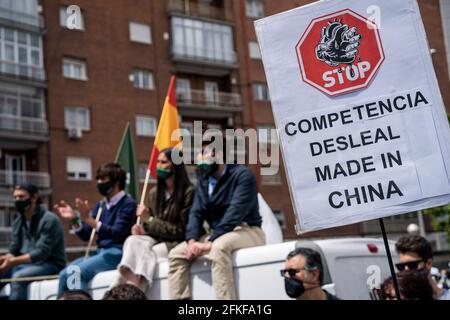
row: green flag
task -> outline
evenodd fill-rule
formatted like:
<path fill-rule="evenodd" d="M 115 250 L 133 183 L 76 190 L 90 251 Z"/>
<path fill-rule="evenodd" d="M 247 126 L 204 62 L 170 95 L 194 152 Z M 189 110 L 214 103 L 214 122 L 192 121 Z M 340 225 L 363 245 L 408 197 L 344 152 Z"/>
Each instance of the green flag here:
<path fill-rule="evenodd" d="M 138 200 L 138 188 L 136 172 L 136 162 L 135 153 L 130 126 L 130 123 L 128 122 L 125 129 L 121 143 L 116 156 L 115 162 L 121 165 L 127 174 L 127 179 L 126 183 L 125 192 L 129 194 L 136 200 Z"/>

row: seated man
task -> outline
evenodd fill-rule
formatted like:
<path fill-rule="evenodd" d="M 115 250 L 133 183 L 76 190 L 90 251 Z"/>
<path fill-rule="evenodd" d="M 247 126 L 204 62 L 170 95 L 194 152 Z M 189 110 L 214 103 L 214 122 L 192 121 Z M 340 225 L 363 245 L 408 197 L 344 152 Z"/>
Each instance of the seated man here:
<path fill-rule="evenodd" d="M 338 300 L 337 297 L 322 289 L 321 287 L 323 283 L 323 267 L 321 257 L 319 253 L 309 248 L 297 248 L 288 254 L 285 264 L 285 269 L 281 271 L 281 276 L 284 277 L 286 295 L 294 299 L 301 300 Z"/>
<path fill-rule="evenodd" d="M 192 297 L 189 286 L 190 273 L 189 266 L 192 261 L 201 255 L 208 254 L 212 264 L 212 279 L 217 299 L 236 299 L 236 295 L 232 267 L 232 252 L 239 249 L 255 246 L 264 245 L 266 236 L 260 227 L 262 222 L 259 212 L 255 176 L 248 168 L 242 165 L 224 164 L 225 156 L 225 145 L 223 141 L 213 149 L 209 147 L 207 142 L 203 142 L 202 151 L 198 158 L 199 177 L 186 231 L 186 240 L 170 251 L 169 256 L 169 295 L 171 299 L 188 299 Z M 213 231 L 210 235 L 206 235 L 203 226 L 205 219 Z"/>
<path fill-rule="evenodd" d="M 19 214 L 13 222 L 12 231 L 12 237 L 9 249 L 9 253 L 0 257 L 0 278 L 19 278 L 49 275 L 56 275 L 66 264 L 63 229 L 59 219 L 54 213 L 46 210 L 41 205 L 37 187 L 31 184 L 25 184 L 16 186 L 13 193 L 16 208 Z M 27 290 L 29 282 L 24 281 L 20 282 L 11 282 L 11 291 L 10 300 L 26 300 L 28 296 Z"/>
<path fill-rule="evenodd" d="M 93 227 L 97 233 L 97 244 L 98 250 L 87 258 L 81 257 L 70 264 L 67 268 L 60 272 L 59 295 L 67 290 L 80 289 L 86 290 L 89 282 L 97 273 L 115 269 L 122 258 L 122 247 L 125 240 L 130 235 L 131 229 L 136 219 L 136 202 L 124 192 L 126 180 L 126 173 L 118 164 L 110 163 L 100 167 L 97 172 L 97 187 L 100 194 L 105 197 L 104 201 L 98 202 L 94 209 L 90 210 L 89 202 L 76 198 L 76 206 L 80 214 L 80 218 L 76 215 L 73 209 L 63 201 L 55 207 L 63 218 L 71 221 L 73 231 L 81 240 L 89 241 Z M 100 206 L 102 206 L 101 216 L 97 223 L 96 218 Z"/>
<path fill-rule="evenodd" d="M 450 300 L 450 291 L 439 287 L 437 285 L 431 274 L 431 270 L 433 262 L 433 254 L 431 245 L 425 238 L 417 235 L 408 235 L 400 238 L 396 244 L 396 250 L 399 256 L 400 261 L 396 266 L 399 271 L 406 270 L 411 270 L 415 269 L 420 270 L 424 270 L 427 274 L 429 282 L 433 290 L 434 299 L 441 300 Z"/>

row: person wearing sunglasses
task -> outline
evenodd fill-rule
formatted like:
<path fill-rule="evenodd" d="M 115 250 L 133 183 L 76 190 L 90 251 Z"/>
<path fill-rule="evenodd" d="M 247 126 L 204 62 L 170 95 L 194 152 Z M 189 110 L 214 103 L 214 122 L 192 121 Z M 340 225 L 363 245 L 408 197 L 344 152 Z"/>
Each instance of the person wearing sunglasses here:
<path fill-rule="evenodd" d="M 396 244 L 396 250 L 399 256 L 399 263 L 395 264 L 399 271 L 410 270 L 422 270 L 427 273 L 429 283 L 433 289 L 433 295 L 436 300 L 450 300 L 450 291 L 438 287 L 431 274 L 433 254 L 431 245 L 425 238 L 417 235 L 409 235 L 400 238 Z"/>
<path fill-rule="evenodd" d="M 284 278 L 286 294 L 293 299 L 302 300 L 338 300 L 337 297 L 322 289 L 321 286 L 323 283 L 323 267 L 320 254 L 318 252 L 308 248 L 297 248 L 288 254 L 285 263 L 285 269 L 280 270 L 280 274 Z"/>

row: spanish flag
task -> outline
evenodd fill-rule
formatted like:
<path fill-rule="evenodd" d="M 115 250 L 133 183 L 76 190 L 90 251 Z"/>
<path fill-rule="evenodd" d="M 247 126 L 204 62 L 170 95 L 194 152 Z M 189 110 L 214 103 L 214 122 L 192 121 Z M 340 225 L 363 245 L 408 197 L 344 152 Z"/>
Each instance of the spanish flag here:
<path fill-rule="evenodd" d="M 151 176 L 156 178 L 156 166 L 159 153 L 163 150 L 170 147 L 174 147 L 180 144 L 180 135 L 175 135 L 179 132 L 174 130 L 179 129 L 179 117 L 176 102 L 175 76 L 171 76 L 170 82 L 168 90 L 163 108 L 156 135 L 148 166 Z M 174 136 L 172 138 L 173 132 Z"/>

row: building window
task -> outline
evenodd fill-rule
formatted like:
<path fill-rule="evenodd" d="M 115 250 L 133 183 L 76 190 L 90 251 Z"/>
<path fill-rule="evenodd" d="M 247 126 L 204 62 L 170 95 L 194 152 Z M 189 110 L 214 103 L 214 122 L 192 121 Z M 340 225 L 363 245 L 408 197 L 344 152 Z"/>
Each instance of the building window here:
<path fill-rule="evenodd" d="M 257 101 L 269 101 L 270 99 L 269 93 L 268 89 L 267 84 L 263 83 L 256 83 L 254 84 L 253 85 L 253 92 L 254 100 Z"/>
<path fill-rule="evenodd" d="M 88 108 L 80 107 L 65 107 L 65 128 L 69 129 L 76 128 L 84 130 L 90 130 L 90 112 Z"/>
<path fill-rule="evenodd" d="M 64 6 L 60 7 L 60 25 L 65 28 L 72 30 L 77 30 L 84 31 L 84 19 L 83 12 L 80 10 L 67 11 L 69 7 Z"/>
<path fill-rule="evenodd" d="M 259 18 L 264 17 L 264 5 L 263 0 L 246 0 L 246 13 L 247 17 L 255 18 Z"/>
<path fill-rule="evenodd" d="M 43 68 L 42 41 L 40 35 L 20 30 L 16 30 L 4 27 L 0 27 L 0 61 L 2 62 L 0 65 L 0 72 L 17 76 L 31 78 L 41 80 L 45 80 L 45 74 Z"/>
<path fill-rule="evenodd" d="M 134 22 L 130 22 L 129 25 L 130 40 L 134 42 L 142 43 L 146 44 L 150 44 L 152 43 L 151 32 L 150 26 L 145 24 Z"/>
<path fill-rule="evenodd" d="M 0 115 L 4 115 L 8 117 L 23 117 L 37 119 L 45 119 L 45 113 L 43 103 L 43 97 L 39 95 L 33 96 L 21 93 L 0 90 Z"/>
<path fill-rule="evenodd" d="M 147 116 L 136 116 L 136 132 L 137 136 L 153 137 L 156 135 L 157 129 L 157 122 L 156 118 Z"/>
<path fill-rule="evenodd" d="M 154 89 L 154 84 L 153 73 L 149 71 L 139 69 L 135 69 L 132 73 L 133 77 L 133 84 L 135 88 L 150 90 Z"/>
<path fill-rule="evenodd" d="M 236 54 L 234 50 L 232 28 L 228 25 L 203 21 L 188 18 L 172 17 L 172 53 L 176 58 L 191 59 L 209 62 L 236 63 Z"/>
<path fill-rule="evenodd" d="M 257 42 L 251 41 L 253 42 L 249 42 L 249 52 L 250 58 L 255 59 L 261 59 L 261 54 L 259 46 Z"/>
<path fill-rule="evenodd" d="M 177 78 L 176 82 L 176 86 L 177 100 L 181 102 L 191 102 L 192 99 L 191 94 L 191 87 L 190 80 L 188 79 Z"/>
<path fill-rule="evenodd" d="M 204 85 L 205 91 L 205 98 L 206 102 L 214 104 L 219 102 L 219 86 L 217 82 L 206 81 Z"/>
<path fill-rule="evenodd" d="M 64 58 L 63 61 L 63 73 L 64 77 L 71 79 L 82 80 L 87 81 L 86 62 L 82 60 L 68 58 Z"/>
<path fill-rule="evenodd" d="M 84 157 L 67 157 L 67 176 L 69 180 L 81 180 L 86 181 L 92 179 L 91 164 L 91 159 Z"/>

